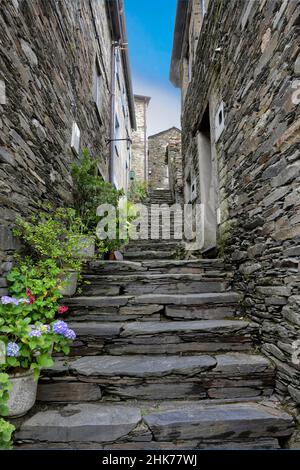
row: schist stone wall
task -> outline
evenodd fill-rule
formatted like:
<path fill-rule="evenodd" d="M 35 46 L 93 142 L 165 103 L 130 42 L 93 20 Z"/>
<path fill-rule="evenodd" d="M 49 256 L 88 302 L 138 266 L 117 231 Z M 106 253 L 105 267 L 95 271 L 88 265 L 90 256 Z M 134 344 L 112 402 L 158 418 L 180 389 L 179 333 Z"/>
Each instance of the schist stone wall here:
<path fill-rule="evenodd" d="M 235 269 L 234 287 L 245 294 L 244 306 L 247 314 L 261 326 L 261 350 L 273 359 L 278 368 L 277 392 L 300 404 L 300 234 L 300 152 L 299 147 L 300 125 L 300 1 L 266 0 L 243 2 L 239 0 L 215 0 L 210 3 L 201 30 L 193 72 L 193 78 L 188 89 L 183 112 L 183 155 L 194 156 L 194 160 L 198 161 L 195 137 L 208 103 L 215 104 L 210 110 L 212 120 L 217 107 L 223 100 L 225 116 L 225 128 L 215 146 L 217 164 L 218 204 L 221 210 L 221 217 L 218 233 L 218 243 L 221 250 L 232 262 Z"/>
<path fill-rule="evenodd" d="M 170 138 L 169 143 L 166 150 L 167 154 L 166 159 L 167 159 L 169 179 L 169 186 L 172 193 L 173 197 L 176 202 L 182 202 L 183 194 L 183 173 L 182 164 L 181 141 L 181 133 L 177 133 L 177 134 Z"/>
<path fill-rule="evenodd" d="M 149 163 L 149 184 L 152 189 L 162 188 L 165 189 L 169 189 L 169 171 L 167 157 L 167 147 L 171 141 L 178 140 L 180 146 L 181 131 L 175 127 L 171 128 L 149 137 L 148 142 L 149 154 L 148 159 Z"/>
<path fill-rule="evenodd" d="M 135 180 L 142 182 L 147 181 L 148 173 L 148 150 L 147 127 L 147 109 L 150 101 L 150 97 L 135 95 L 134 97 L 136 117 L 137 123 L 137 130 L 132 133 L 132 145 L 131 164 L 131 168 L 135 173 Z"/>
<path fill-rule="evenodd" d="M 89 148 L 91 153 L 102 156 L 102 174 L 107 174 L 108 147 L 104 141 L 109 135 L 109 96 L 111 49 L 111 41 L 105 3 L 94 0 L 75 2 L 71 0 L 60 2 L 52 0 L 16 0 L 1 2 L 0 21 L 0 80 L 2 91 L 0 105 L 0 277 L 11 268 L 11 252 L 17 247 L 11 233 L 11 228 L 17 215 L 38 210 L 38 204 L 44 200 L 67 204 L 72 201 L 70 165 L 77 157 L 70 148 L 73 122 L 76 122 L 81 132 L 80 146 Z M 100 109 L 96 110 L 93 93 L 96 55 L 102 72 L 103 96 Z M 0 293 L 4 293 L 5 281 L 0 279 Z M 5 100 L 2 94 L 5 86 Z M 95 27 L 99 35 L 97 41 Z"/>

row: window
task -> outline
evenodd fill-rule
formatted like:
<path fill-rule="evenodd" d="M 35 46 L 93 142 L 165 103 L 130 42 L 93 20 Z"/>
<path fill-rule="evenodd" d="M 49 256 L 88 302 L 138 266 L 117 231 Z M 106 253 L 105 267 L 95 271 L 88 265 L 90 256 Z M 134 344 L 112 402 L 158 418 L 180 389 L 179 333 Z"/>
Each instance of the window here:
<path fill-rule="evenodd" d="M 128 188 L 128 184 L 129 180 L 128 182 L 129 174 L 129 165 L 127 160 L 125 163 L 125 189 L 127 193 Z"/>
<path fill-rule="evenodd" d="M 225 127 L 224 105 L 224 104 L 222 101 L 218 108 L 215 115 L 215 141 L 217 142 L 219 139 Z"/>
<path fill-rule="evenodd" d="M 5 105 L 6 103 L 6 95 L 5 90 L 6 92 L 5 82 L 2 80 L 0 80 L 0 104 L 1 104 Z"/>
<path fill-rule="evenodd" d="M 94 81 L 94 100 L 95 104 L 99 117 L 101 117 L 102 96 L 103 92 L 103 77 L 102 75 L 98 58 L 96 58 L 95 66 Z"/>
<path fill-rule="evenodd" d="M 191 195 L 190 199 L 192 203 L 197 197 L 197 180 L 195 177 L 192 181 L 191 186 Z"/>
<path fill-rule="evenodd" d="M 121 74 L 120 65 L 120 57 L 118 52 L 117 51 L 116 58 L 116 76 L 119 90 L 121 91 L 121 81 L 120 72 Z"/>
<path fill-rule="evenodd" d="M 72 128 L 71 147 L 74 153 L 78 155 L 79 154 L 80 144 L 80 130 L 76 122 L 73 122 Z"/>
<path fill-rule="evenodd" d="M 119 157 L 119 145 L 120 143 L 118 139 L 120 139 L 120 124 L 117 115 L 115 117 L 115 138 L 114 136 L 115 142 L 115 152 L 118 157 Z"/>
<path fill-rule="evenodd" d="M 188 61 L 188 82 L 189 84 L 192 80 L 192 56 L 191 56 Z"/>
<path fill-rule="evenodd" d="M 128 129 L 127 125 L 126 124 L 126 129 L 127 145 L 127 151 L 130 151 L 131 146 L 131 142 Z"/>
<path fill-rule="evenodd" d="M 194 170 L 195 169 L 191 168 L 186 179 L 186 185 L 185 190 L 186 188 L 186 193 L 185 198 L 188 203 L 190 203 L 194 202 L 197 197 L 197 179 L 194 174 Z"/>

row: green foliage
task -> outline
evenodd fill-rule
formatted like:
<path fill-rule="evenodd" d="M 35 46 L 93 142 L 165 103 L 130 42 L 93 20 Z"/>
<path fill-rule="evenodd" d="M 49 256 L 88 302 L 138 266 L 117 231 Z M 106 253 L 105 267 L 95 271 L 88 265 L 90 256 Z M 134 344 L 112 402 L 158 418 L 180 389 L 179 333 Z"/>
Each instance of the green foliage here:
<path fill-rule="evenodd" d="M 124 194 L 124 191 L 115 189 L 111 183 L 104 182 L 98 171 L 98 159 L 92 157 L 87 149 L 83 149 L 81 158 L 80 165 L 73 165 L 72 170 L 72 175 L 75 187 L 74 189 L 75 207 L 78 214 L 86 227 L 86 233 L 90 233 L 95 234 L 96 227 L 100 217 L 96 214 L 97 207 L 102 204 L 110 204 L 117 208 L 119 200 Z"/>
<path fill-rule="evenodd" d="M 147 200 L 148 195 L 147 192 L 147 185 L 143 182 L 136 180 L 132 182 L 130 186 L 128 195 L 128 199 L 134 203 L 145 203 Z"/>
<path fill-rule="evenodd" d="M 9 375 L 5 373 L 0 373 L 0 416 L 6 416 L 8 411 L 7 408 L 7 401 L 9 397 L 9 391 L 12 387 L 10 382 L 9 379 Z"/>
<path fill-rule="evenodd" d="M 50 325 L 39 322 L 33 322 L 32 315 L 33 304 L 27 303 L 25 298 L 21 299 L 9 298 L 13 301 L 7 304 L 0 303 L 0 341 L 6 346 L 7 352 L 5 363 L 0 365 L 1 370 L 10 373 L 16 370 L 24 370 L 31 369 L 35 371 L 35 377 L 38 378 L 40 370 L 45 367 L 49 367 L 53 365 L 52 352 L 53 347 L 56 351 L 62 351 L 67 354 L 69 351 L 70 340 L 63 334 L 58 334 L 54 327 L 57 322 L 52 322 Z M 18 349 L 16 354 L 8 353 L 7 345 L 14 344 Z"/>
<path fill-rule="evenodd" d="M 99 223 L 103 217 L 97 215 L 96 211 L 99 206 L 103 204 L 108 204 L 114 207 L 116 211 L 116 216 L 115 220 L 116 228 L 116 239 L 98 240 L 98 252 L 109 252 L 117 250 L 126 242 L 128 238 L 120 237 L 121 225 L 125 223 L 127 227 L 128 220 L 124 221 L 124 217 L 118 208 L 120 199 L 124 196 L 124 191 L 115 189 L 111 183 L 104 182 L 98 171 L 98 159 L 90 156 L 88 149 L 83 149 L 79 167 L 75 164 L 72 168 L 72 173 L 75 189 L 74 197 L 76 210 L 78 215 L 83 221 L 88 233 L 95 234 L 98 222 Z"/>
<path fill-rule="evenodd" d="M 9 380 L 9 375 L 5 373 L 0 373 L 0 416 L 5 416 L 8 414 L 7 403 L 9 396 L 9 391 L 11 390 L 12 386 Z M 11 444 L 12 434 L 16 428 L 4 419 L 0 417 L 0 450 L 11 449 Z"/>
<path fill-rule="evenodd" d="M 19 260 L 18 264 L 11 271 L 7 276 L 10 293 L 18 298 L 25 292 L 29 291 L 35 299 L 31 306 L 31 317 L 33 321 L 40 321 L 44 322 L 53 320 L 56 316 L 58 305 L 58 300 L 62 298 L 58 286 L 60 283 L 60 278 L 62 271 L 53 260 L 50 259 L 34 263 L 29 257 L 24 260 Z M 0 305 L 0 313 L 1 311 L 1 303 Z"/>
<path fill-rule="evenodd" d="M 12 435 L 15 430 L 15 427 L 4 419 L 0 417 L 0 450 L 8 450 L 12 448 Z"/>
<path fill-rule="evenodd" d="M 21 218 L 17 220 L 14 234 L 22 239 L 31 251 L 32 257 L 36 260 L 50 260 L 54 261 L 58 266 L 73 269 L 79 271 L 82 263 L 76 254 L 80 243 L 81 236 L 85 228 L 80 218 L 76 214 L 76 210 L 69 208 L 58 208 L 53 213 L 49 212 L 42 212 L 33 216 L 28 220 Z"/>

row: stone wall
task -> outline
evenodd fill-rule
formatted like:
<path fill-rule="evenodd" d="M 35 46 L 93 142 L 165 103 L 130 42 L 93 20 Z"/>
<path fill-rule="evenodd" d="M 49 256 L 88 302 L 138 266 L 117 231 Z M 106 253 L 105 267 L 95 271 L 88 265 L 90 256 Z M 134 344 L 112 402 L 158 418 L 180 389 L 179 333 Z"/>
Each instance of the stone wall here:
<path fill-rule="evenodd" d="M 147 181 L 148 175 L 148 158 L 147 160 L 148 152 L 147 125 L 147 109 L 150 99 L 149 97 L 135 95 L 135 107 L 137 123 L 137 130 L 132 133 L 132 147 L 131 164 L 131 168 L 135 173 L 135 179 L 142 182 Z"/>
<path fill-rule="evenodd" d="M 298 1 L 276 0 L 265 0 L 244 2 L 237 0 L 216 0 L 210 2 L 201 30 L 193 72 L 193 77 L 188 89 L 183 111 L 183 151 L 185 168 L 193 164 L 197 175 L 198 161 L 196 136 L 208 105 L 217 185 L 215 210 L 219 209 L 218 244 L 221 252 L 231 260 L 235 269 L 234 287 L 245 293 L 244 307 L 247 314 L 261 326 L 261 350 L 270 357 L 278 367 L 277 392 L 300 403 L 300 376 L 299 355 L 293 349 L 299 340 L 300 312 L 300 188 L 300 158 L 299 145 L 300 123 L 300 42 L 300 5 Z M 225 128 L 217 141 L 215 137 L 215 119 L 218 107 L 223 100 L 225 113 Z"/>
<path fill-rule="evenodd" d="M 77 157 L 70 148 L 73 121 L 76 122 L 81 132 L 81 147 L 88 147 L 92 154 L 100 155 L 102 160 L 101 171 L 106 176 L 109 148 L 104 140 L 109 137 L 109 121 L 111 41 L 105 3 L 92 0 L 91 4 L 95 19 L 94 27 L 90 1 L 18 0 L 1 2 L 0 23 L 0 81 L 5 83 L 6 98 L 0 104 L 0 275 L 9 270 L 12 252 L 18 246 L 11 234 L 11 228 L 17 214 L 25 214 L 38 209 L 39 203 L 45 200 L 68 204 L 72 202 L 72 183 L 70 175 L 70 166 Z M 99 60 L 103 81 L 103 93 L 100 114 L 96 110 L 93 94 L 96 53 Z M 4 292 L 5 281 L 0 279 L 0 293 Z M 100 36 L 97 41 L 95 25 Z"/>
<path fill-rule="evenodd" d="M 180 139 L 181 131 L 175 127 L 171 128 L 154 135 L 150 136 L 148 141 L 149 151 L 149 186 L 153 189 L 161 188 L 164 189 L 169 189 L 168 165 L 167 161 L 167 157 L 166 153 L 168 145 L 172 139 Z"/>
<path fill-rule="evenodd" d="M 169 178 L 169 185 L 173 195 L 174 200 L 177 202 L 182 202 L 183 194 L 182 154 L 181 151 L 181 134 L 178 134 L 170 139 L 167 148 L 167 158 Z"/>

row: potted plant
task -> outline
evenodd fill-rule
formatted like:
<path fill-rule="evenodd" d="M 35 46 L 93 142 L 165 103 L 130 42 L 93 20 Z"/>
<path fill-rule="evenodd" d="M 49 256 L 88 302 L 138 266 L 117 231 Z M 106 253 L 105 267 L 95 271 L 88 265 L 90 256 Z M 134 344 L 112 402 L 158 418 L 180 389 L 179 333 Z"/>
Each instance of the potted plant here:
<path fill-rule="evenodd" d="M 58 307 L 58 303 L 62 297 L 59 287 L 61 277 L 63 272 L 52 259 L 40 260 L 35 262 L 31 258 L 27 257 L 23 259 L 16 257 L 16 264 L 6 277 L 10 293 L 13 297 L 22 298 L 24 291 L 31 304 L 31 315 L 33 322 L 37 321 L 48 322 L 54 319 L 57 313 Z"/>
<path fill-rule="evenodd" d="M 56 320 L 49 323 L 44 323 L 34 320 L 33 302 L 30 293 L 21 298 L 6 296 L 1 297 L 0 308 L 0 340 L 5 346 L 5 361 L 0 366 L 0 370 L 8 375 L 11 387 L 8 391 L 7 412 L 7 417 L 17 417 L 22 416 L 28 412 L 34 404 L 36 399 L 37 383 L 40 371 L 43 367 L 51 367 L 53 363 L 52 357 L 53 351 L 63 352 L 68 355 L 70 342 L 77 337 L 64 321 Z"/>
<path fill-rule="evenodd" d="M 92 259 L 95 255 L 95 235 L 90 232 L 81 218 L 76 212 L 76 210 L 72 208 L 58 208 L 55 212 L 55 218 L 60 221 L 61 225 L 67 229 L 69 239 L 74 245 L 72 252 L 75 259 L 79 258 L 83 260 Z"/>
<path fill-rule="evenodd" d="M 129 189 L 128 195 L 128 199 L 133 203 L 141 203 L 143 204 L 147 202 L 148 198 L 147 190 L 147 186 L 145 182 L 135 180 L 131 182 Z"/>
<path fill-rule="evenodd" d="M 83 261 L 82 257 L 77 252 L 83 249 L 82 242 L 82 222 L 76 215 L 74 209 L 70 208 L 59 208 L 52 212 L 42 212 L 38 215 L 34 215 L 28 220 L 21 218 L 17 219 L 14 234 L 22 239 L 34 260 L 53 261 L 60 270 L 58 277 L 60 281 L 58 287 L 62 295 L 71 296 L 75 294 L 79 275 Z"/>
<path fill-rule="evenodd" d="M 115 189 L 112 184 L 105 182 L 99 173 L 98 166 L 100 160 L 96 157 L 92 157 L 87 149 L 83 149 L 81 159 L 79 165 L 73 165 L 72 170 L 72 175 L 74 183 L 74 199 L 76 212 L 84 224 L 85 229 L 85 233 L 87 237 L 91 236 L 95 237 L 97 225 L 101 219 L 97 214 L 97 208 L 103 204 L 109 204 L 117 209 L 119 201 L 124 195 L 124 191 Z M 98 256 L 112 257 L 114 253 L 123 244 L 122 240 L 120 244 L 119 239 L 113 240 L 104 240 L 96 239 L 96 249 Z"/>

